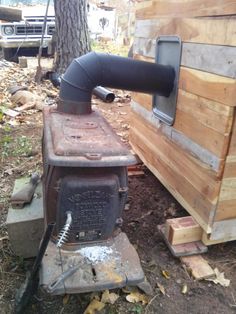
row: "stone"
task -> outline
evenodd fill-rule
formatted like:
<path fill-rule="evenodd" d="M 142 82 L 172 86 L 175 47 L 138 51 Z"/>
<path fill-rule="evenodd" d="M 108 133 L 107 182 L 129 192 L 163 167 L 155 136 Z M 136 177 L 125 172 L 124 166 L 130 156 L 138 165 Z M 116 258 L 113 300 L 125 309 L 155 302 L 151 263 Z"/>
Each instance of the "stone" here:
<path fill-rule="evenodd" d="M 40 181 L 36 189 L 31 203 L 26 205 L 21 209 L 13 209 L 10 205 L 8 212 L 6 223 L 7 224 L 8 234 L 11 246 L 15 254 L 24 257 L 22 258 L 27 258 L 36 256 L 38 251 L 39 245 L 43 234 L 44 228 L 43 201 L 42 189 L 42 185 Z M 15 180 L 14 193 L 20 190 L 29 180 L 29 178 L 24 178 Z"/>

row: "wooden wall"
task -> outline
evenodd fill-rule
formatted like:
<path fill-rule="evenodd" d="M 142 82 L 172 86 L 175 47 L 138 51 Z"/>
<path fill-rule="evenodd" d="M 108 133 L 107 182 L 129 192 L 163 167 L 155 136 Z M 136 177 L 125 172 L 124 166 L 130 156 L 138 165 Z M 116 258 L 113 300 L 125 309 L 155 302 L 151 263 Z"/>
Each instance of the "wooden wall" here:
<path fill-rule="evenodd" d="M 236 124 L 235 120 L 236 88 L 236 1 L 225 0 L 168 0 L 164 1 L 157 0 L 151 1 L 139 1 L 136 12 L 136 24 L 134 44 L 134 58 L 154 62 L 156 38 L 161 35 L 178 35 L 182 41 L 182 53 L 176 117 L 173 127 L 168 126 L 159 121 L 152 113 L 152 96 L 138 93 L 133 93 L 130 141 L 134 150 L 157 177 L 186 209 L 198 222 L 207 233 L 211 234 L 213 240 L 219 237 L 219 225 L 236 219 Z M 230 231 L 236 240 L 236 227 Z"/>

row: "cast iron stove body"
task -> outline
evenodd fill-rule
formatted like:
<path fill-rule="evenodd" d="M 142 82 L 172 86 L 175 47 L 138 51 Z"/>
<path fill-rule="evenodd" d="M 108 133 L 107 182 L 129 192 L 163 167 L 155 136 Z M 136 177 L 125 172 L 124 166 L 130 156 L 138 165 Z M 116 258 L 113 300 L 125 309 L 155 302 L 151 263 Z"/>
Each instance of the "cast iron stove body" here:
<path fill-rule="evenodd" d="M 175 69 L 167 63 L 162 65 L 104 54 L 92 52 L 73 60 L 61 79 L 60 99 L 56 108 L 44 109 L 44 136 L 43 145 L 44 167 L 44 206 L 46 223 L 56 222 L 54 233 L 43 260 L 41 270 L 41 283 L 51 294 L 87 292 L 97 290 L 108 289 L 141 283 L 144 278 L 138 255 L 125 234 L 119 230 L 122 223 L 122 213 L 127 197 L 127 166 L 136 163 L 136 159 L 120 141 L 104 118 L 97 111 L 92 111 L 91 104 L 92 90 L 99 85 L 109 87 L 153 94 L 157 94 L 162 97 L 170 97 L 177 89 Z"/>
<path fill-rule="evenodd" d="M 128 189 L 127 166 L 135 163 L 136 159 L 122 143 L 106 121 L 96 110 L 87 115 L 76 115 L 60 112 L 53 108 L 45 108 L 44 113 L 44 132 L 43 147 L 44 169 L 44 204 L 46 223 L 56 221 L 53 237 L 43 261 L 41 273 L 41 284 L 45 286 L 47 290 L 53 294 L 86 292 L 87 291 L 118 287 L 128 284 L 135 284 L 143 280 L 143 274 L 136 251 L 129 242 L 125 234 L 119 231 L 122 224 L 122 211 L 126 202 Z M 72 221 L 66 237 L 61 248 L 56 248 L 56 243 L 65 224 L 68 212 L 71 213 Z M 78 265 L 78 271 L 61 282 L 54 289 L 50 289 L 52 285 L 65 271 Z M 78 276 L 77 281 L 73 279 Z"/>

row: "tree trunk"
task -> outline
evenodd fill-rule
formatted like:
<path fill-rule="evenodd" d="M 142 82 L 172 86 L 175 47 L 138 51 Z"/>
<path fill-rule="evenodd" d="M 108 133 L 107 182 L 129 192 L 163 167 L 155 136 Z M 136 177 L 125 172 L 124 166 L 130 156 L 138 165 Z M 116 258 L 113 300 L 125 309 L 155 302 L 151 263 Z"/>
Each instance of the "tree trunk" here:
<path fill-rule="evenodd" d="M 64 73 L 66 69 L 73 59 L 82 55 L 90 51 L 90 42 L 88 30 L 87 17 L 87 0 L 54 0 L 55 13 L 56 25 L 56 52 L 54 66 L 55 71 L 60 74 Z"/>

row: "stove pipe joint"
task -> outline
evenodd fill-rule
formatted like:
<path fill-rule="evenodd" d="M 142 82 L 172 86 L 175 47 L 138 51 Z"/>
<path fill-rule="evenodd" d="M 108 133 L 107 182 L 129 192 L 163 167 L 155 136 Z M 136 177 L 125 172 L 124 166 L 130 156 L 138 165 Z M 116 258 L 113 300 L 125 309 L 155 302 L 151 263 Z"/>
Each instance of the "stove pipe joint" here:
<path fill-rule="evenodd" d="M 87 114 L 91 113 L 91 104 L 92 92 L 95 87 L 100 85 L 106 87 L 134 91 L 151 94 L 156 94 L 167 97 L 171 94 L 174 86 L 175 75 L 175 71 L 173 67 L 166 65 L 162 65 L 108 54 L 91 52 L 73 60 L 69 67 L 67 69 L 61 80 L 60 99 L 58 106 L 59 111 L 71 114 Z"/>

